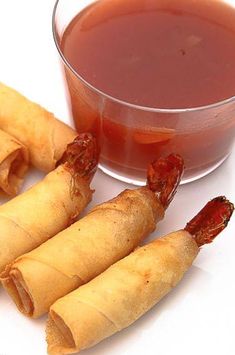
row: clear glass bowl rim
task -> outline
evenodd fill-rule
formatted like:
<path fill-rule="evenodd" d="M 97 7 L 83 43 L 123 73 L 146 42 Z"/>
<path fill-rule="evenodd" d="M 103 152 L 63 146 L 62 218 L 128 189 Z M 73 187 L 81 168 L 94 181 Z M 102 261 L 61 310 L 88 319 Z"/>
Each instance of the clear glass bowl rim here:
<path fill-rule="evenodd" d="M 52 29 L 54 41 L 58 51 L 61 58 L 64 63 L 82 83 L 90 89 L 100 95 L 118 104 L 128 107 L 132 109 L 158 113 L 166 113 L 171 114 L 178 113 L 193 112 L 212 109 L 217 108 L 221 106 L 226 105 L 230 103 L 235 102 L 235 96 L 233 96 L 224 100 L 208 105 L 189 108 L 172 109 L 164 108 L 165 109 L 148 107 L 133 104 L 119 99 L 112 96 L 98 89 L 85 80 L 84 78 L 77 73 L 65 57 L 61 50 L 60 46 L 57 39 L 56 30 L 56 17 L 58 5 L 60 2 L 60 0 L 56 0 L 53 10 L 52 17 Z"/>

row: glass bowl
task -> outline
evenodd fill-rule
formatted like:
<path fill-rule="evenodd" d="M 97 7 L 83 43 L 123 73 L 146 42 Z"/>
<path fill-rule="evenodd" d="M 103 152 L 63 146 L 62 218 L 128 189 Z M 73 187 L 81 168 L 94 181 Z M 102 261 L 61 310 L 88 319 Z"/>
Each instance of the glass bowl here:
<path fill-rule="evenodd" d="M 94 1 L 68 0 L 58 0 L 55 5 L 53 16 L 53 32 L 55 41 L 62 63 L 68 91 L 68 103 L 78 132 L 88 131 L 94 134 L 98 139 L 101 151 L 99 167 L 106 173 L 117 179 L 137 185 L 144 185 L 146 177 L 146 170 L 148 163 L 157 158 L 172 153 L 177 153 L 182 155 L 185 161 L 185 174 L 182 182 L 186 183 L 201 178 L 216 169 L 228 156 L 232 150 L 235 134 L 235 96 L 214 104 L 201 107 L 195 107 L 184 109 L 162 109 L 138 106 L 110 96 L 94 87 L 75 71 L 61 51 L 61 41 L 64 31 L 73 18 L 86 7 L 91 5 Z"/>

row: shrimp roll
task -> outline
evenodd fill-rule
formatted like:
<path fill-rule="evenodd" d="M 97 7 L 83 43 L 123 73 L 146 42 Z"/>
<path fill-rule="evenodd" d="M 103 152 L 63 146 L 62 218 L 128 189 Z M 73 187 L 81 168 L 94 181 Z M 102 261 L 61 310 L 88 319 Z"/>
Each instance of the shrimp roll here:
<path fill-rule="evenodd" d="M 234 208 L 224 197 L 219 197 L 208 204 L 199 216 L 188 225 L 185 230 L 181 230 L 170 234 L 138 249 L 130 255 L 115 264 L 98 277 L 59 300 L 51 307 L 46 331 L 47 333 L 48 353 L 58 355 L 75 353 L 93 346 L 102 340 L 127 327 L 149 310 L 176 286 L 190 267 L 198 254 L 200 246 L 211 241 L 227 224 Z"/>
<path fill-rule="evenodd" d="M 147 186 L 133 190 L 126 190 L 112 200 L 95 207 L 88 215 L 33 251 L 17 259 L 6 271 L 2 276 L 2 283 L 15 302 L 21 312 L 28 316 L 36 318 L 40 316 L 48 310 L 51 304 L 61 297 L 97 276 L 114 263 L 127 255 L 137 247 L 141 241 L 154 231 L 157 222 L 163 219 L 165 210 L 170 202 L 179 183 L 183 168 L 183 162 L 181 157 L 172 155 L 164 159 L 162 158 L 150 165 L 148 172 L 148 182 Z"/>
<path fill-rule="evenodd" d="M 22 144 L 17 140 L 0 129 L 0 146 L 1 144 L 0 153 L 0 189 L 4 192 L 9 195 L 16 195 L 20 188 L 24 177 L 28 169 L 29 163 L 29 158 L 28 149 Z"/>
<path fill-rule="evenodd" d="M 61 163 L 56 169 L 50 173 L 40 182 L 24 193 L 18 196 L 0 207 L 0 271 L 3 271 L 6 265 L 12 262 L 21 255 L 32 250 L 71 224 L 81 211 L 86 207 L 92 196 L 92 192 L 90 188 L 90 181 L 97 163 L 96 152 L 96 143 L 94 138 L 87 134 L 82 134 L 75 139 L 73 143 L 69 144 Z"/>
<path fill-rule="evenodd" d="M 72 142 L 76 136 L 76 132 L 71 128 L 62 122 L 55 118 L 53 114 L 47 111 L 37 104 L 30 101 L 19 93 L 3 84 L 0 82 L 0 128 L 14 137 L 27 147 L 29 151 L 30 161 L 35 167 L 44 172 L 51 172 L 55 167 L 57 162 L 63 154 L 66 148 L 67 144 Z"/>

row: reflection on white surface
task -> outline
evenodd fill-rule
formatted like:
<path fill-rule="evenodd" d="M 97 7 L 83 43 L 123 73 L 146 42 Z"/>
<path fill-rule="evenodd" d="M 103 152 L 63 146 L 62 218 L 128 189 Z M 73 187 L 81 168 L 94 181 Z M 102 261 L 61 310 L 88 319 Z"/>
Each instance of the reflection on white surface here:
<path fill-rule="evenodd" d="M 229 4 L 230 5 L 235 6 L 235 1 L 233 0 L 222 0 L 225 2 Z"/>

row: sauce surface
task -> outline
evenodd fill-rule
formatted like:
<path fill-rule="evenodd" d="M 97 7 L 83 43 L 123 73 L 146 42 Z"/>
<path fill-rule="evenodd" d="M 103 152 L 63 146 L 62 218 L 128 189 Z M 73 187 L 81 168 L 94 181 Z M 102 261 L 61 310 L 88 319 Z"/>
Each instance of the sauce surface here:
<path fill-rule="evenodd" d="M 66 29 L 61 41 L 61 49 L 71 66 L 88 82 L 105 93 L 127 102 L 148 107 L 163 108 L 184 108 L 202 106 L 220 101 L 235 95 L 235 9 L 217 0 L 108 0 L 100 0 L 93 4 L 75 17 Z"/>

